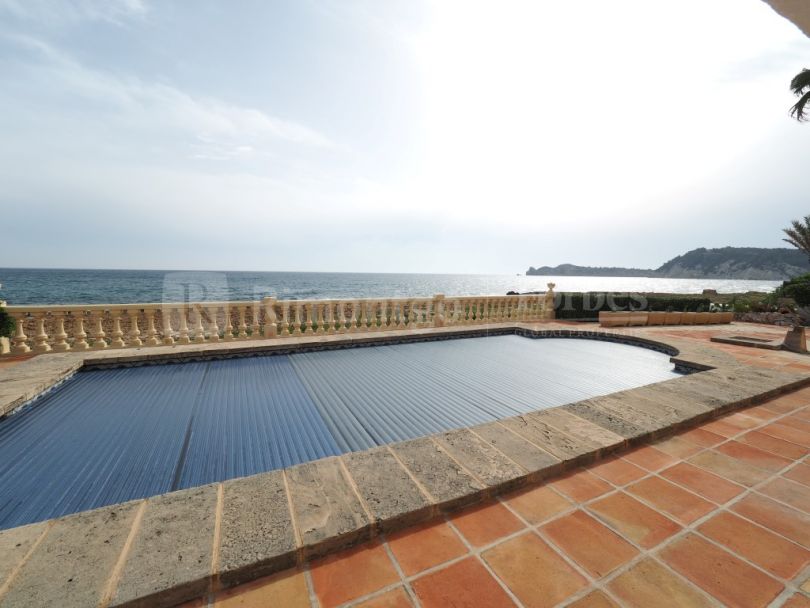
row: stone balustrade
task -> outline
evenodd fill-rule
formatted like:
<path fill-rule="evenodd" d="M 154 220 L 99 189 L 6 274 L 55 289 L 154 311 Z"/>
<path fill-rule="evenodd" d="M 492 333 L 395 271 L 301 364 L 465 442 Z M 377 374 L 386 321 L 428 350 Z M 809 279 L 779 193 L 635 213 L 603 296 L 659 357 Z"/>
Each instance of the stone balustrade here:
<path fill-rule="evenodd" d="M 335 300 L 280 300 L 270 297 L 255 301 L 44 306 L 7 306 L 6 311 L 15 319 L 16 328 L 11 340 L 11 354 L 77 351 L 95 349 L 120 348 L 260 339 L 318 334 L 339 334 L 509 322 L 531 322 L 554 318 L 552 286 L 546 294 L 532 295 L 446 297 L 440 293 L 430 298 L 402 298 Z"/>

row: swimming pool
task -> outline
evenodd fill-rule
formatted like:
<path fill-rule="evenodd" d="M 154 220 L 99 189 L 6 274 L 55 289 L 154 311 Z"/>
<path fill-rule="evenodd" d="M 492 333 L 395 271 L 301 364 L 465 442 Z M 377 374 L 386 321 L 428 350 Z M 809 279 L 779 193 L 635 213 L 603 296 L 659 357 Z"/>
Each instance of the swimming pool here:
<path fill-rule="evenodd" d="M 0 529 L 7 528 L 106 505 L 290 466 L 302 462 L 473 425 L 677 377 L 667 354 L 625 344 L 593 340 L 553 338 L 531 339 L 512 334 L 267 356 L 156 365 L 80 372 L 21 412 L 0 421 Z"/>

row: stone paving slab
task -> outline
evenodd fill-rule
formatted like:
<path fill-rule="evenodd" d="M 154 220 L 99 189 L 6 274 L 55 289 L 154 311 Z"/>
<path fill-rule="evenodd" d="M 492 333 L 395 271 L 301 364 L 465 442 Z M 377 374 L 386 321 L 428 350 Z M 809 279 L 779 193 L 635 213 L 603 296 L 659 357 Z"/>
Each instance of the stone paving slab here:
<path fill-rule="evenodd" d="M 371 534 L 371 522 L 338 457 L 332 457 L 316 461 L 297 465 L 285 470 L 293 512 L 302 543 L 308 555 L 314 555 L 369 538 Z"/>
<path fill-rule="evenodd" d="M 541 472 L 549 471 L 560 466 L 561 461 L 548 452 L 531 443 L 518 434 L 510 430 L 499 422 L 492 422 L 473 427 L 469 430 L 474 433 L 510 459 L 530 472 L 531 480 L 538 480 L 537 475 Z"/>
<path fill-rule="evenodd" d="M 511 460 L 504 454 L 467 429 L 460 429 L 435 436 L 437 443 L 457 462 L 488 488 L 496 488 L 502 490 L 524 483 L 529 471 Z"/>
<path fill-rule="evenodd" d="M 430 517 L 434 512 L 432 501 L 422 491 L 406 469 L 386 446 L 361 452 L 345 454 L 342 458 L 349 473 L 355 482 L 359 493 L 371 512 L 379 532 L 402 527 Z"/>
<path fill-rule="evenodd" d="M 223 584 L 227 586 L 257 577 L 295 565 L 297 558 L 296 552 L 298 545 L 286 490 L 284 475 L 281 471 L 273 471 L 266 474 L 230 480 L 223 483 L 223 504 L 221 518 L 221 533 L 219 553 L 219 575 Z"/>
<path fill-rule="evenodd" d="M 112 606 L 172 606 L 188 597 L 202 595 L 208 589 L 212 567 L 212 556 L 217 500 L 217 488 L 214 484 L 171 493 L 147 500 L 140 525 L 133 529 L 134 537 L 113 601 Z"/>
<path fill-rule="evenodd" d="M 0 606 L 95 605 L 109 600 L 112 606 L 166 606 L 282 569 L 369 538 L 381 531 L 389 532 L 434 514 L 481 501 L 497 493 L 596 459 L 609 451 L 653 437 L 663 437 L 696 421 L 808 384 L 810 375 L 743 366 L 692 344 L 674 348 L 675 341 L 661 336 L 661 344 L 694 369 L 713 361 L 722 361 L 725 367 L 573 404 L 362 452 L 311 462 L 286 469 L 87 512 L 48 522 L 0 532 Z M 14 371 L 32 362 L 43 361 L 16 378 L 0 368 L 0 395 L 9 403 L 9 387 L 24 387 L 29 392 L 48 378 L 63 377 L 81 367 L 86 352 L 33 358 L 14 367 Z M 296 339 L 298 344 L 342 343 L 343 335 Z M 235 352 L 224 345 L 192 345 L 184 353 L 209 353 L 212 346 L 226 353 Z M 559 327 L 542 335 L 586 337 L 586 333 Z M 383 332 L 361 338 L 368 343 L 389 339 L 397 332 Z M 257 342 L 273 348 L 289 348 L 291 339 Z M 718 457 L 699 464 L 721 470 L 727 459 Z M 131 357 L 118 352 L 100 358 L 113 361 Z M 529 326 L 519 326 L 522 331 L 535 331 Z"/>
<path fill-rule="evenodd" d="M 5 608 L 43 606 L 58 606 L 62 608 L 97 606 L 104 598 L 110 576 L 128 536 L 137 508 L 137 503 L 126 503 L 69 516 L 55 522 L 30 557 L 24 564 L 4 595 L 0 599 L 0 604 Z"/>
<path fill-rule="evenodd" d="M 430 438 L 426 437 L 392 444 L 391 448 L 397 456 L 410 471 L 416 480 L 422 485 L 437 504 L 445 508 L 451 508 L 479 500 L 484 486 L 466 471 Z"/>

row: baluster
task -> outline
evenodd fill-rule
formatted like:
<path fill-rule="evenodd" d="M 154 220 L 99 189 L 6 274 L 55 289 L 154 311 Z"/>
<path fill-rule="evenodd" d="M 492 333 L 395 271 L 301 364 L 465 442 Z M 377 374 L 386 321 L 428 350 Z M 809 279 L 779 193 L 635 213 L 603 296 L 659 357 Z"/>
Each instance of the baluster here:
<path fill-rule="evenodd" d="M 237 308 L 239 313 L 238 338 L 241 340 L 245 340 L 248 338 L 247 329 L 246 316 L 246 312 L 247 306 L 242 305 Z"/>
<path fill-rule="evenodd" d="M 384 331 L 388 329 L 388 302 L 384 300 L 379 302 L 380 320 L 379 330 Z"/>
<path fill-rule="evenodd" d="M 283 301 L 280 303 L 282 312 L 281 321 L 280 335 L 285 337 L 290 335 L 289 308 L 290 308 L 289 303 Z"/>
<path fill-rule="evenodd" d="M 108 348 L 108 345 L 105 339 L 106 335 L 103 326 L 105 312 L 101 310 L 93 313 L 92 317 L 94 326 L 93 335 L 93 341 L 92 348 L 95 350 L 102 350 Z"/>
<path fill-rule="evenodd" d="M 173 345 L 175 341 L 173 335 L 173 331 L 171 323 L 171 318 L 174 308 L 165 307 L 161 311 L 162 341 L 163 345 Z"/>
<path fill-rule="evenodd" d="M 260 302 L 255 302 L 252 307 L 251 337 L 251 339 L 258 339 L 261 337 L 260 314 Z"/>
<path fill-rule="evenodd" d="M 141 333 L 138 324 L 138 310 L 129 310 L 128 314 L 130 321 L 130 330 L 128 333 L 128 346 L 134 347 L 138 347 L 142 345 L 142 342 L 140 338 Z"/>
<path fill-rule="evenodd" d="M 408 316 L 407 329 L 414 329 L 416 326 L 416 318 L 417 320 L 416 311 L 416 305 L 414 300 L 411 300 L 408 304 L 408 310 L 407 308 Z"/>
<path fill-rule="evenodd" d="M 313 304 L 310 302 L 302 305 L 302 311 L 305 316 L 305 321 L 301 327 L 302 334 L 313 333 L 314 329 L 314 319 Z"/>
<path fill-rule="evenodd" d="M 224 341 L 228 342 L 236 340 L 233 333 L 234 327 L 232 321 L 232 310 L 230 304 L 227 304 L 223 307 L 225 324 L 224 331 Z"/>
<path fill-rule="evenodd" d="M 317 328 L 316 333 L 322 334 L 325 333 L 325 306 L 319 302 L 314 305 L 315 314 L 317 321 Z"/>
<path fill-rule="evenodd" d="M 90 347 L 86 340 L 87 336 L 84 327 L 84 311 L 76 311 L 71 314 L 74 320 L 73 329 L 73 333 L 74 341 L 72 347 L 73 350 L 88 350 Z"/>
<path fill-rule="evenodd" d="M 158 332 L 155 327 L 155 309 L 145 309 L 144 312 L 146 319 L 147 326 L 144 343 L 147 346 L 156 346 L 160 344 L 160 342 L 157 337 Z"/>
<path fill-rule="evenodd" d="M 52 349 L 55 352 L 64 352 L 70 350 L 70 347 L 66 340 L 67 336 L 64 327 L 64 313 L 58 312 L 53 314 L 54 327 L 54 331 Z"/>
<path fill-rule="evenodd" d="M 11 351 L 12 354 L 22 354 L 30 352 L 30 348 L 26 342 L 28 337 L 25 333 L 24 329 L 24 325 L 26 317 L 25 313 L 22 313 L 15 317 L 15 333 L 12 340 L 13 344 Z"/>
<path fill-rule="evenodd" d="M 368 317 L 367 319 L 369 324 L 368 331 L 375 331 L 378 329 L 377 320 L 377 302 L 370 302 L 368 308 Z"/>
<path fill-rule="evenodd" d="M 346 325 L 347 321 L 345 311 L 346 304 L 343 300 L 337 301 L 338 327 L 337 332 L 341 334 L 346 333 L 347 329 Z"/>
<path fill-rule="evenodd" d="M 358 331 L 359 327 L 359 320 L 358 311 L 360 304 L 358 301 L 353 301 L 351 304 L 351 313 L 349 321 L 349 326 L 347 331 L 351 333 Z"/>
<path fill-rule="evenodd" d="M 191 311 L 190 306 L 183 305 L 178 308 L 179 314 L 179 322 L 177 343 L 179 344 L 186 345 L 191 343 L 188 322 L 188 317 Z"/>
<path fill-rule="evenodd" d="M 324 304 L 324 320 L 326 324 L 326 328 L 325 329 L 327 334 L 336 334 L 335 323 L 334 302 L 330 300 Z"/>
<path fill-rule="evenodd" d="M 205 343 L 205 332 L 203 324 L 202 305 L 196 307 L 194 311 L 195 315 L 195 323 L 193 333 L 193 339 L 194 343 L 200 344 Z"/>
<path fill-rule="evenodd" d="M 398 299 L 396 300 L 392 300 L 392 304 L 391 329 L 404 329 L 405 325 L 404 320 L 404 303 Z"/>
<path fill-rule="evenodd" d="M 35 343 L 33 351 L 38 353 L 42 353 L 51 351 L 51 347 L 48 342 L 48 335 L 45 330 L 46 313 L 39 313 L 35 315 L 37 332 L 34 338 Z"/>
<path fill-rule="evenodd" d="M 468 311 L 467 322 L 471 325 L 477 323 L 478 321 L 476 313 L 477 301 L 471 298 L 468 303 Z"/>
<path fill-rule="evenodd" d="M 273 338 L 277 337 L 277 325 L 276 321 L 277 319 L 275 309 L 275 298 L 271 297 L 266 297 L 262 300 L 264 307 L 265 313 L 264 338 Z"/>
<path fill-rule="evenodd" d="M 302 305 L 299 303 L 294 303 L 294 310 L 293 335 L 300 335 L 302 332 Z"/>
<path fill-rule="evenodd" d="M 214 306 L 212 307 L 207 307 L 206 309 L 209 315 L 209 341 L 213 343 L 218 343 L 220 340 L 217 318 L 220 306 Z"/>
<path fill-rule="evenodd" d="M 372 305 L 371 301 L 367 301 L 361 304 L 361 310 L 363 317 L 358 328 L 359 330 L 364 331 L 372 331 L 373 325 L 371 319 L 372 318 L 371 309 Z"/>
<path fill-rule="evenodd" d="M 113 330 L 111 334 L 112 340 L 110 345 L 114 348 L 122 348 L 126 345 L 123 339 L 123 332 L 121 328 L 121 316 L 123 311 L 119 309 L 117 310 L 111 310 L 111 314 L 113 317 Z"/>

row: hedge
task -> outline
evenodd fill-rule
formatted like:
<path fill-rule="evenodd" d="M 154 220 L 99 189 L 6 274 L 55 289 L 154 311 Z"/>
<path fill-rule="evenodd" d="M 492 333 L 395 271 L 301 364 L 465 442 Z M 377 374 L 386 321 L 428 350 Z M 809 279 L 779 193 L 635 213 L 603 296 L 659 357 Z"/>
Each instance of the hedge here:
<path fill-rule="evenodd" d="M 15 330 L 15 322 L 13 318 L 0 306 L 0 336 L 8 337 L 12 336 Z"/>
<path fill-rule="evenodd" d="M 687 312 L 708 311 L 711 303 L 708 298 L 698 297 L 683 297 L 675 298 L 671 297 L 649 296 L 638 294 L 595 292 L 577 293 L 557 292 L 555 296 L 555 316 L 559 319 L 597 319 L 599 311 L 668 311 Z"/>

